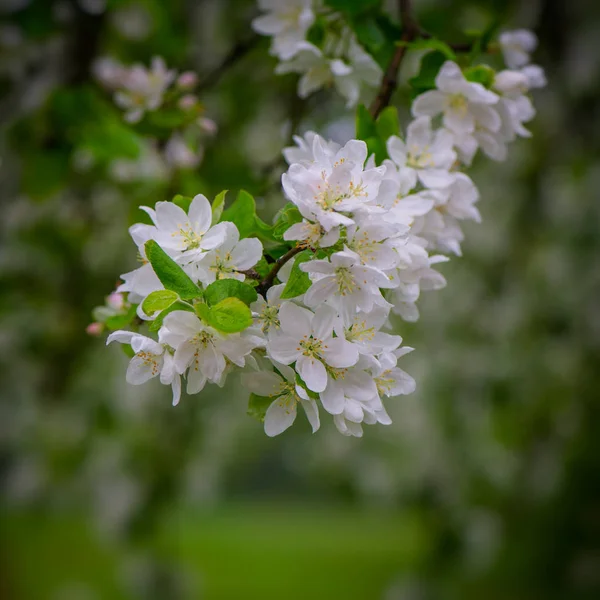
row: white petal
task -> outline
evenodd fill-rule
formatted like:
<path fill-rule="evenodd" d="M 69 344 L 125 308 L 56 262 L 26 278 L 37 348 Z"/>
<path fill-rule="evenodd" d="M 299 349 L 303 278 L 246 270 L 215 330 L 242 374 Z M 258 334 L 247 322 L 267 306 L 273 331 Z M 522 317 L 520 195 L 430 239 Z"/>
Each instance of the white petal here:
<path fill-rule="evenodd" d="M 337 382 L 332 379 L 329 379 L 326 389 L 320 393 L 320 398 L 324 409 L 331 414 L 335 415 L 342 413 L 345 403 L 344 393 L 342 387 Z"/>
<path fill-rule="evenodd" d="M 312 312 L 291 302 L 285 302 L 281 307 L 279 315 L 282 331 L 286 334 L 297 340 L 310 333 L 313 314 Z"/>
<path fill-rule="evenodd" d="M 318 360 L 312 357 L 301 355 L 298 359 L 296 365 L 296 369 L 309 389 L 315 392 L 321 392 L 326 388 L 327 382 L 327 373 L 323 364 Z"/>
<path fill-rule="evenodd" d="M 257 238 L 245 238 L 236 244 L 235 248 L 231 251 L 231 263 L 239 270 L 245 270 L 251 268 L 259 261 L 262 256 L 263 249 L 262 244 Z"/>
<path fill-rule="evenodd" d="M 277 398 L 269 407 L 266 412 L 264 422 L 264 429 L 267 436 L 272 437 L 280 434 L 292 425 L 296 417 L 296 402 L 282 402 Z"/>
<path fill-rule="evenodd" d="M 269 340 L 267 347 L 268 354 L 275 360 L 283 364 L 288 365 L 296 361 L 301 352 L 298 348 L 298 338 L 292 338 L 286 335 L 278 335 Z"/>
<path fill-rule="evenodd" d="M 212 219 L 212 212 L 210 203 L 204 195 L 199 194 L 194 197 L 191 203 L 188 214 L 194 232 L 201 235 L 208 231 L 210 227 Z"/>
<path fill-rule="evenodd" d="M 218 224 L 211 228 L 204 234 L 200 243 L 200 248 L 204 250 L 211 250 L 220 247 L 226 239 L 228 230 L 227 222 L 218 223 Z"/>
<path fill-rule="evenodd" d="M 187 214 L 183 210 L 182 208 L 171 202 L 159 202 L 156 206 L 156 216 L 159 229 L 163 231 L 172 232 L 176 232 L 189 221 Z"/>
<path fill-rule="evenodd" d="M 423 116 L 436 116 L 444 110 L 445 104 L 445 95 L 441 92 L 437 90 L 430 90 L 416 97 L 412 105 L 412 113 L 414 117 Z"/>
<path fill-rule="evenodd" d="M 312 322 L 312 331 L 315 338 L 322 340 L 326 340 L 332 337 L 333 330 L 337 315 L 336 311 L 328 305 L 321 305 L 316 310 Z"/>
<path fill-rule="evenodd" d="M 243 386 L 251 392 L 261 396 L 272 396 L 276 394 L 281 387 L 282 382 L 282 378 L 274 372 L 263 371 L 263 372 L 243 374 L 242 379 Z"/>
<path fill-rule="evenodd" d="M 158 375 L 160 370 L 158 360 L 151 359 L 134 356 L 130 362 L 126 374 L 126 381 L 133 385 L 139 385 Z"/>
<path fill-rule="evenodd" d="M 323 356 L 328 364 L 333 367 L 340 368 L 344 368 L 349 367 L 357 363 L 359 356 L 358 351 L 354 344 L 352 344 L 342 338 L 335 338 L 327 341 L 327 348 L 323 350 Z"/>

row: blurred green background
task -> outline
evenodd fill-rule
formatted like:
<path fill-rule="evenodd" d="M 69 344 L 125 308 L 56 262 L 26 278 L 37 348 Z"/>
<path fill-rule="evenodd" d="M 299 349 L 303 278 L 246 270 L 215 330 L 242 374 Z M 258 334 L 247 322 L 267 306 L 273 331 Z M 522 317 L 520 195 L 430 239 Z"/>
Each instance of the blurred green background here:
<path fill-rule="evenodd" d="M 533 139 L 515 142 L 505 164 L 479 160 L 470 174 L 481 189 L 483 225 L 467 225 L 463 256 L 442 267 L 448 288 L 422 298 L 420 322 L 398 326 L 407 344 L 417 349 L 402 364 L 418 381 L 417 393 L 387 402 L 394 425 L 367 427 L 363 439 L 344 438 L 328 423 L 313 437 L 302 420 L 277 439 L 266 438 L 259 423 L 246 416 L 246 396 L 236 383 L 170 404 L 170 393 L 155 381 L 138 388 L 124 383 L 125 354 L 86 334 L 91 311 L 114 288 L 118 275 L 135 265 L 135 250 L 126 228 L 142 216 L 136 207 L 183 194 L 245 188 L 256 195 L 262 217 L 269 218 L 282 203 L 280 151 L 293 132 L 311 128 L 343 141 L 353 136 L 353 117 L 333 93 L 322 92 L 302 102 L 295 96 L 296 76 L 275 77 L 266 39 L 256 39 L 249 26 L 257 8 L 250 0 L 4 0 L 0 5 L 0 197 L 1 201 L 0 300 L 0 598 L 19 600 L 326 598 L 405 600 L 467 599 L 516 600 L 600 598 L 600 31 L 600 4 L 595 0 L 413 0 L 421 24 L 445 40 L 462 40 L 461 31 L 482 27 L 498 16 L 507 27 L 532 27 L 541 43 L 534 59 L 546 69 L 550 87 L 537 93 Z M 190 170 L 150 168 L 153 146 L 128 154 L 145 141 L 121 123 L 119 112 L 89 74 L 94 60 L 108 54 L 127 64 L 163 55 L 170 67 L 199 73 L 201 102 L 220 130 L 206 142 L 203 164 Z M 395 96 L 406 122 L 406 88 Z M 226 56 L 235 56 L 227 70 L 217 70 Z M 84 168 L 91 151 L 96 159 L 93 168 Z"/>

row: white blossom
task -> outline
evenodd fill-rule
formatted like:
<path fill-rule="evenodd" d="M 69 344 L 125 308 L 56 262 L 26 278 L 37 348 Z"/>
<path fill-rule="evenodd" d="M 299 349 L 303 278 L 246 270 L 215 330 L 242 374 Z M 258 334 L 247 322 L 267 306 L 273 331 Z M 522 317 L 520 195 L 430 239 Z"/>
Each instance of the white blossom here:
<path fill-rule="evenodd" d="M 313 0 L 259 0 L 259 9 L 267 13 L 254 19 L 252 23 L 253 29 L 260 34 L 273 37 L 271 48 L 271 53 L 283 60 L 289 60 L 298 52 L 300 44 L 304 39 L 308 30 L 315 20 L 315 15 L 312 9 Z"/>
<path fill-rule="evenodd" d="M 271 437 L 278 435 L 290 427 L 296 419 L 298 403 L 302 406 L 311 425 L 313 433 L 319 429 L 320 425 L 318 408 L 314 399 L 310 398 L 306 390 L 296 382 L 296 375 L 294 370 L 288 366 L 278 363 L 274 364 L 281 375 L 273 371 L 264 371 L 243 375 L 243 384 L 249 391 L 263 397 L 269 397 L 273 399 L 266 412 L 264 420 L 264 429 L 266 434 Z"/>
<path fill-rule="evenodd" d="M 126 375 L 127 382 L 134 385 L 139 385 L 159 375 L 160 382 L 165 385 L 171 385 L 173 394 L 173 406 L 177 405 L 180 399 L 181 389 L 181 379 L 176 369 L 173 355 L 166 349 L 165 345 L 145 336 L 132 332 L 120 330 L 110 334 L 107 340 L 107 345 L 114 341 L 125 344 L 130 344 L 134 354 L 129 364 Z"/>
<path fill-rule="evenodd" d="M 530 62 L 530 54 L 536 49 L 538 42 L 536 35 L 531 30 L 522 29 L 518 30 L 503 32 L 499 37 L 499 42 L 506 65 L 511 69 L 517 69 L 526 65 Z"/>

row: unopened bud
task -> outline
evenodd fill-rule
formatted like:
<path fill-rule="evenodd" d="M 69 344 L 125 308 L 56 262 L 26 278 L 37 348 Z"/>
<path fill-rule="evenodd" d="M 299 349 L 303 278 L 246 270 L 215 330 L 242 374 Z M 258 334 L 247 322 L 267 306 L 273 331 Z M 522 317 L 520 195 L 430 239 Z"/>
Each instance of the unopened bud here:
<path fill-rule="evenodd" d="M 215 121 L 205 117 L 203 117 L 198 119 L 197 123 L 202 130 L 210 135 L 214 135 L 218 132 L 218 127 Z"/>
<path fill-rule="evenodd" d="M 107 297 L 106 301 L 108 305 L 115 310 L 119 311 L 123 309 L 124 304 L 124 300 L 123 295 L 117 292 L 113 292 Z"/>
<path fill-rule="evenodd" d="M 193 109 L 197 104 L 198 100 L 196 96 L 191 94 L 183 95 L 179 100 L 178 104 L 180 109 L 187 111 Z"/>
<path fill-rule="evenodd" d="M 88 335 L 95 336 L 100 336 L 103 331 L 104 327 L 102 323 L 97 322 L 93 322 L 86 327 L 86 332 Z"/>
<path fill-rule="evenodd" d="M 182 89 L 191 89 L 197 85 L 198 81 L 198 77 L 195 72 L 190 71 L 186 71 L 179 76 L 177 80 L 177 86 Z"/>

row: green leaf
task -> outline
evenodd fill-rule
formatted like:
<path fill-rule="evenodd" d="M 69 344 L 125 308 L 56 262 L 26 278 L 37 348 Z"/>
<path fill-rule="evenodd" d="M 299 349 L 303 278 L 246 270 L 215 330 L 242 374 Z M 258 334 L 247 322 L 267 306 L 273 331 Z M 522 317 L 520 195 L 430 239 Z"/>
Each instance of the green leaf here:
<path fill-rule="evenodd" d="M 388 106 L 382 111 L 377 120 L 376 127 L 377 132 L 382 141 L 387 141 L 391 136 L 400 136 L 400 127 L 399 123 L 398 112 L 396 108 L 392 106 Z"/>
<path fill-rule="evenodd" d="M 248 405 L 247 414 L 261 422 L 263 422 L 265 417 L 266 412 L 268 408 L 273 401 L 273 398 L 260 396 L 252 393 L 249 398 Z"/>
<path fill-rule="evenodd" d="M 118 314 L 107 318 L 104 322 L 107 328 L 113 331 L 123 329 L 129 326 L 136 317 L 137 304 L 132 304 L 126 313 L 122 314 Z"/>
<path fill-rule="evenodd" d="M 450 46 L 441 40 L 434 38 L 429 38 L 427 39 L 420 39 L 409 42 L 403 41 L 397 42 L 397 45 L 406 45 L 409 49 L 420 50 L 433 50 L 441 52 L 449 60 L 456 60 L 456 55 Z"/>
<path fill-rule="evenodd" d="M 229 190 L 224 190 L 218 194 L 213 201 L 212 206 L 212 224 L 213 226 L 219 222 L 223 213 L 224 207 L 225 197 L 228 191 Z"/>
<path fill-rule="evenodd" d="M 178 194 L 173 197 L 172 202 L 184 210 L 188 214 L 190 206 L 192 202 L 193 198 Z"/>
<path fill-rule="evenodd" d="M 490 88 L 494 81 L 496 73 L 494 69 L 486 65 L 478 65 L 466 69 L 464 73 L 466 79 L 472 82 L 479 83 L 485 87 Z"/>
<path fill-rule="evenodd" d="M 142 304 L 142 309 L 145 314 L 150 316 L 171 306 L 175 302 L 180 299 L 176 292 L 169 290 L 158 290 L 148 295 L 144 300 Z"/>
<path fill-rule="evenodd" d="M 264 256 L 262 256 L 258 263 L 254 266 L 254 270 L 263 278 L 267 276 L 271 269 L 271 265 L 269 264 Z"/>
<path fill-rule="evenodd" d="M 221 221 L 228 221 L 234 223 L 237 227 L 240 234 L 240 238 L 250 237 L 255 231 L 256 227 L 256 206 L 254 198 L 247 192 L 241 189 L 232 205 L 222 212 Z"/>
<path fill-rule="evenodd" d="M 365 141 L 370 137 L 377 136 L 377 132 L 375 123 L 367 108 L 362 104 L 357 107 L 356 118 L 356 138 Z"/>
<path fill-rule="evenodd" d="M 170 313 L 178 310 L 182 310 L 190 312 L 194 312 L 194 308 L 190 304 L 179 301 L 176 301 L 157 315 L 155 319 L 150 323 L 149 328 L 150 331 L 155 332 L 159 330 L 163 323 L 164 318 Z"/>
<path fill-rule="evenodd" d="M 199 304 L 196 309 L 201 318 L 209 325 L 220 331 L 227 333 L 236 333 L 242 331 L 252 325 L 253 321 L 251 312 L 247 305 L 237 298 L 232 297 L 228 297 L 210 308 L 207 304 Z"/>
<path fill-rule="evenodd" d="M 273 237 L 278 240 L 283 240 L 283 234 L 288 230 L 291 225 L 302 221 L 302 215 L 296 206 L 292 203 L 288 203 L 276 214 L 273 230 Z"/>
<path fill-rule="evenodd" d="M 421 67 L 418 75 L 410 79 L 409 82 L 413 89 L 413 96 L 420 94 L 436 87 L 435 80 L 440 69 L 443 64 L 447 59 L 444 53 L 439 51 L 435 51 L 426 55 L 421 62 Z"/>
<path fill-rule="evenodd" d="M 305 250 L 296 256 L 295 261 L 291 270 L 289 278 L 281 295 L 281 299 L 287 299 L 294 298 L 306 292 L 309 288 L 311 284 L 308 274 L 298 268 L 303 262 L 307 262 L 313 258 L 313 253 L 309 250 Z"/>
<path fill-rule="evenodd" d="M 233 204 L 222 213 L 221 221 L 226 221 L 233 222 L 237 227 L 239 231 L 241 239 L 249 237 L 256 237 L 265 242 L 271 242 L 276 241 L 273 235 L 273 228 L 260 219 L 256 214 L 256 205 L 254 197 L 243 189 L 238 194 Z"/>
<path fill-rule="evenodd" d="M 145 245 L 146 256 L 158 278 L 166 289 L 177 293 L 181 299 L 187 300 L 199 297 L 202 293 L 200 289 L 189 277 L 180 266 L 175 263 L 164 251 L 155 240 L 149 240 Z"/>
<path fill-rule="evenodd" d="M 233 279 L 223 279 L 214 282 L 207 287 L 204 292 L 204 297 L 209 306 L 215 305 L 227 298 L 232 297 L 236 298 L 248 305 L 257 300 L 257 294 L 254 288 L 243 282 Z"/>

